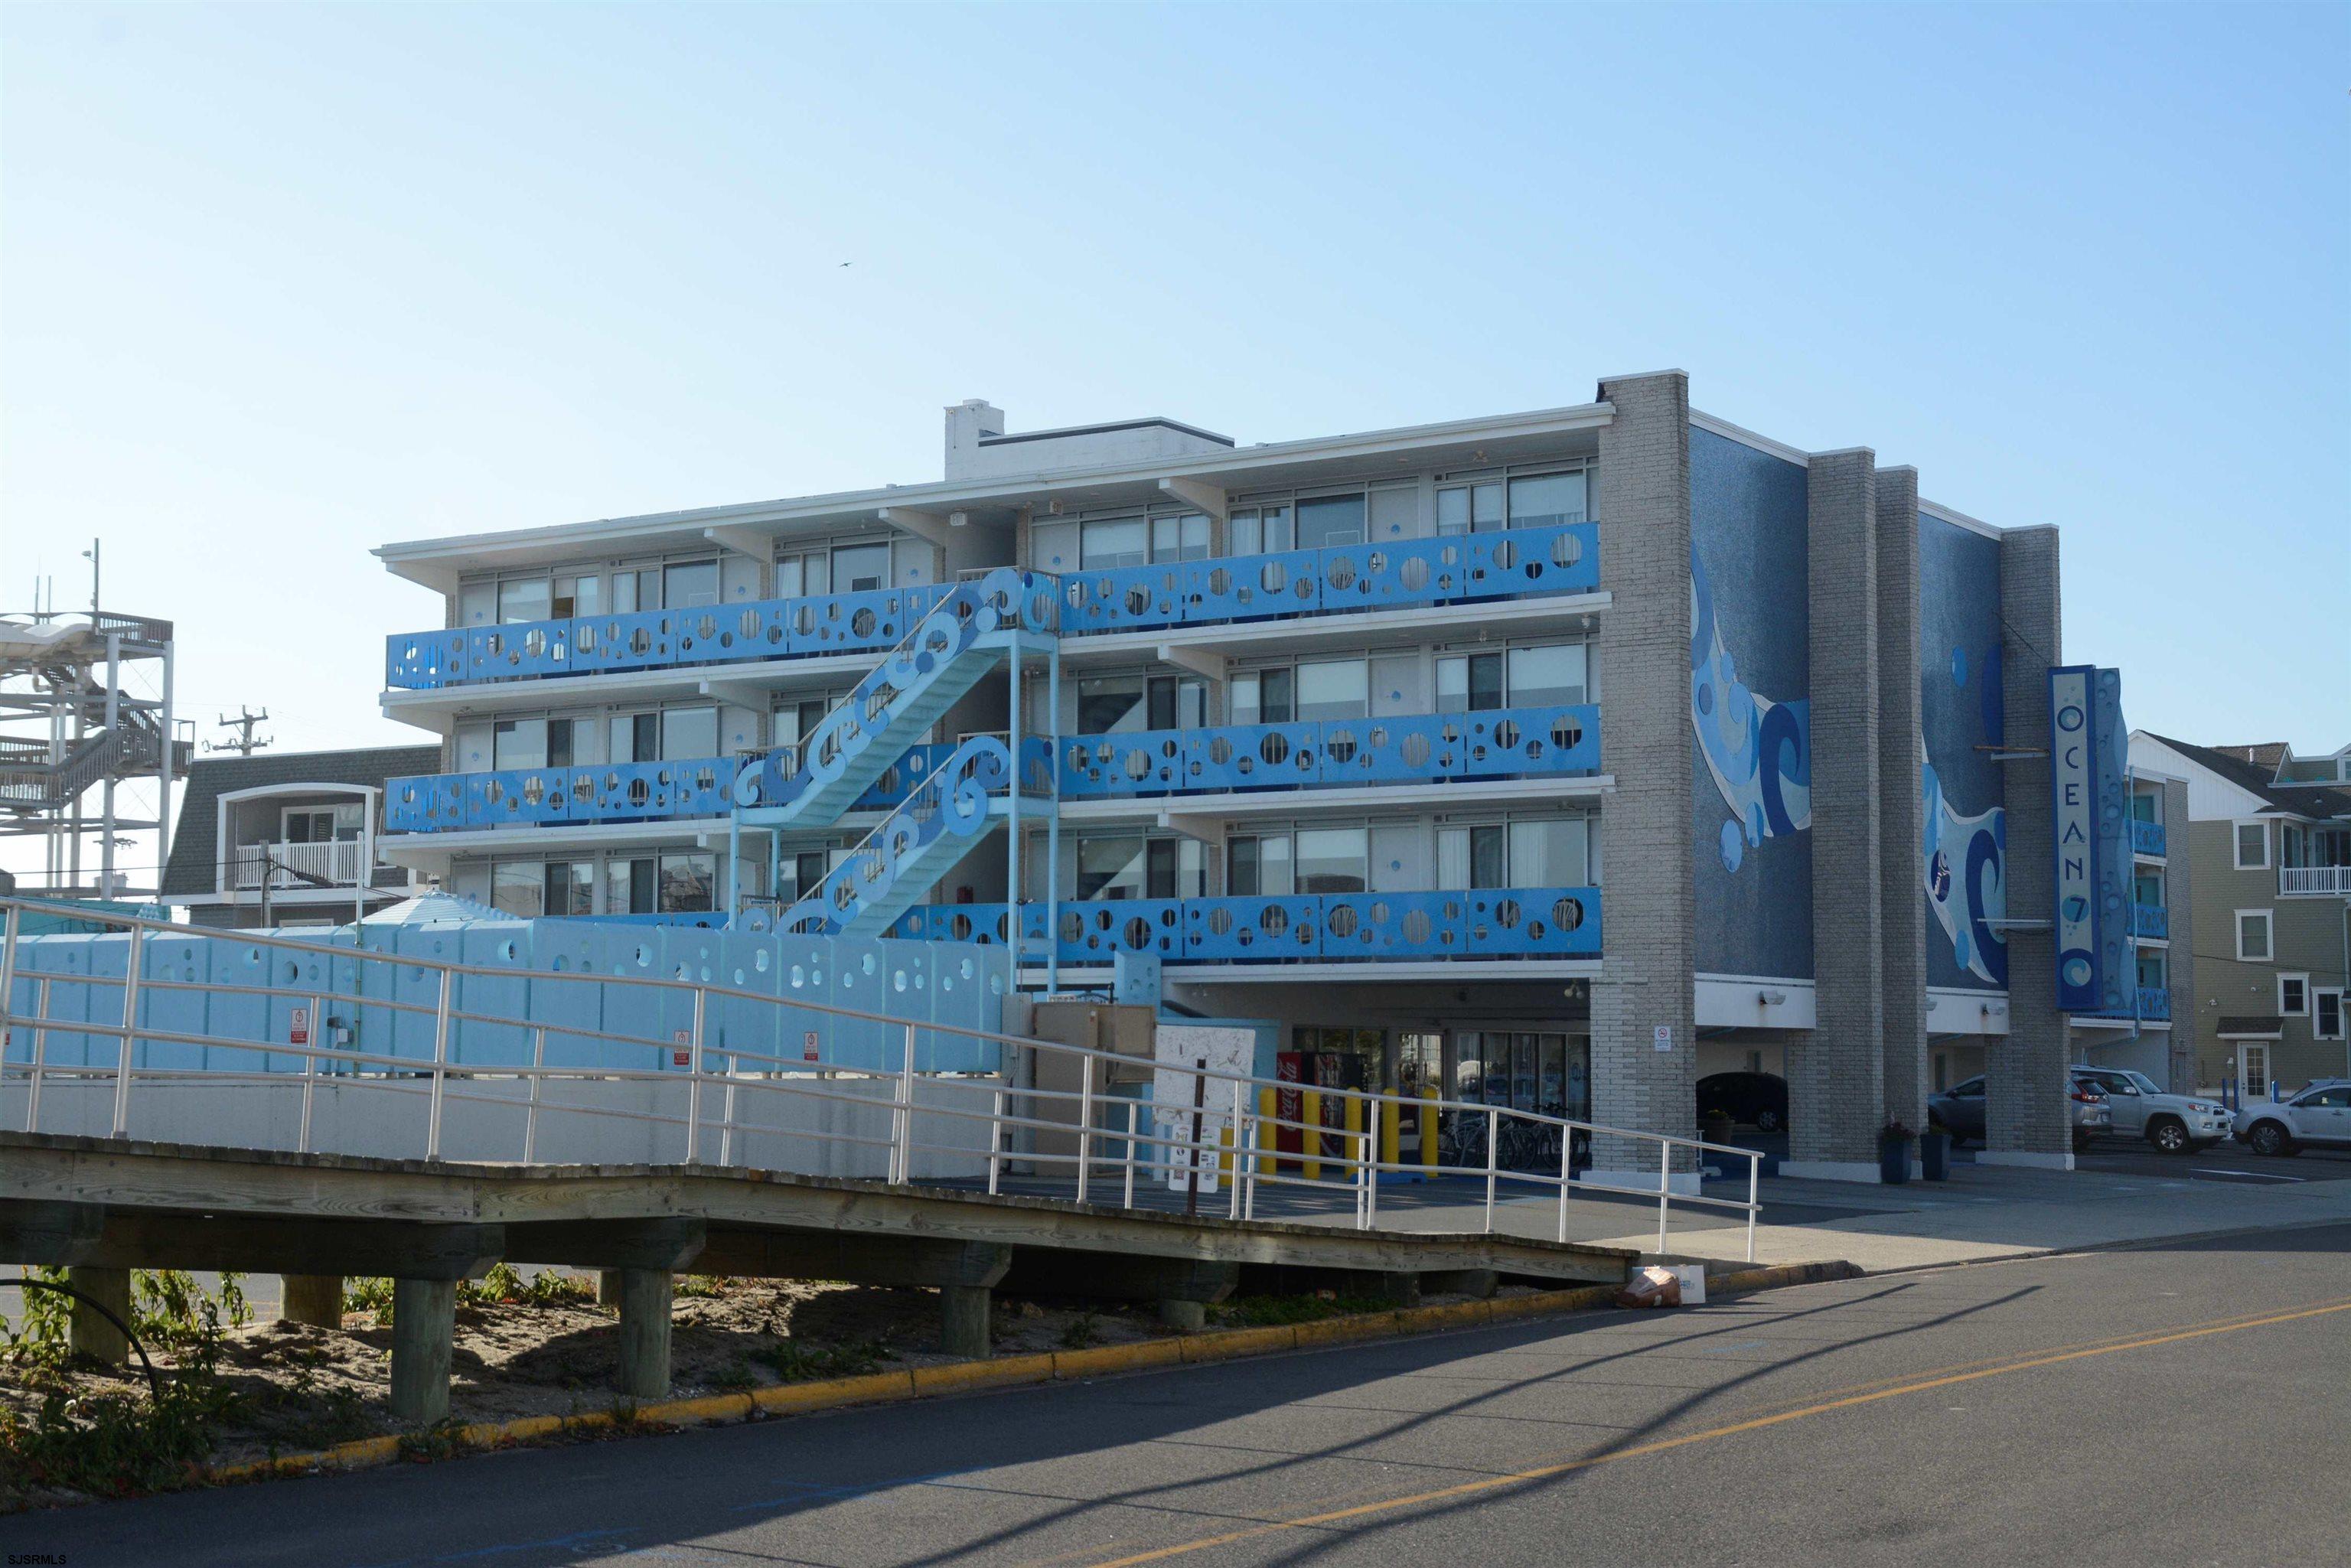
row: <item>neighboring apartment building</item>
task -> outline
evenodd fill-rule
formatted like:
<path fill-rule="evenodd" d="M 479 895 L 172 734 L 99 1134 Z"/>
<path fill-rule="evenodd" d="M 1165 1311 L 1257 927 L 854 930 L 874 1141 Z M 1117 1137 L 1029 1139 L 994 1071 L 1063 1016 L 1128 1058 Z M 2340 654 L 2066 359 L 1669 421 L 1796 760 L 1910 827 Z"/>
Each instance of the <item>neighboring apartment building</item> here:
<path fill-rule="evenodd" d="M 2286 744 L 2210 747 L 2137 731 L 2130 745 L 2134 769 L 2161 770 L 2184 778 L 2196 941 L 2192 1044 L 2199 1083 L 2211 1089 L 2228 1083 L 2247 1098 L 2297 1089 L 2314 1077 L 2351 1076 L 2351 1030 L 2346 1030 L 2345 996 L 2351 970 L 2351 747 L 2320 757 L 2297 756 Z M 2175 865 L 2182 852 L 2175 822 L 2172 847 Z"/>
<path fill-rule="evenodd" d="M 1032 991 L 1108 986 L 1119 954 L 1159 961 L 1166 999 L 1210 1016 L 1274 1018 L 1311 1072 L 1687 1134 L 1699 1073 L 1754 1062 L 1790 1076 L 1798 1168 L 1874 1180 L 1876 1134 L 1890 1116 L 1918 1127 L 1936 1077 L 1991 1068 L 1997 1156 L 2064 1165 L 2067 1020 L 2054 1010 L 2047 665 L 2060 657 L 2056 531 L 1996 528 L 1918 499 L 1916 474 L 1857 449 L 1810 455 L 1691 411 L 1681 372 L 1611 379 L 1589 404 L 1254 446 L 1164 418 L 1018 434 L 985 402 L 947 409 L 944 478 L 868 490 L 381 547 L 387 567 L 442 597 L 438 625 L 390 639 L 383 711 L 444 737 L 437 771 L 390 786 L 388 856 L 513 914 L 758 923 L 1019 946 L 1019 983 Z"/>
<path fill-rule="evenodd" d="M 439 748 L 413 747 L 207 757 L 192 763 L 183 787 L 178 821 L 162 887 L 162 902 L 185 908 L 195 925 L 241 929 L 340 925 L 411 895 L 411 874 L 383 857 L 383 795 L 386 780 L 440 766 Z"/>

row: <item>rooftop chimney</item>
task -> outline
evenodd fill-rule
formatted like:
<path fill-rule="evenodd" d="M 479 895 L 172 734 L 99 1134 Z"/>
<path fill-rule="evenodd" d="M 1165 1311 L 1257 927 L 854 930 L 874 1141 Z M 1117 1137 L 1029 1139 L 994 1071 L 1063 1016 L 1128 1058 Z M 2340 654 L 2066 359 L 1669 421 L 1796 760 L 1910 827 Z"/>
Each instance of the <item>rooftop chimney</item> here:
<path fill-rule="evenodd" d="M 950 481 L 970 476 L 975 471 L 981 436 L 1003 435 L 1007 423 L 1005 413 L 985 399 L 971 399 L 946 409 L 945 477 Z"/>

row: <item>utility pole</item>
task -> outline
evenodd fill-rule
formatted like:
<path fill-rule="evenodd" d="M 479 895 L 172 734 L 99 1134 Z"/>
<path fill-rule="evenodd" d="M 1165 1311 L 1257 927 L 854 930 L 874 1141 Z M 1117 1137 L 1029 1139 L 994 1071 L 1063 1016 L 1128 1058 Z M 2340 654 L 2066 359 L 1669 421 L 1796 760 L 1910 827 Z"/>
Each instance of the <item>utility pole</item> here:
<path fill-rule="evenodd" d="M 257 715 L 241 704 L 241 716 L 234 718 L 223 715 L 217 721 L 217 727 L 236 730 L 238 734 L 235 739 L 208 744 L 208 749 L 224 752 L 234 751 L 247 758 L 255 751 L 271 743 L 272 737 L 254 736 L 255 727 L 269 719 L 266 708 Z"/>

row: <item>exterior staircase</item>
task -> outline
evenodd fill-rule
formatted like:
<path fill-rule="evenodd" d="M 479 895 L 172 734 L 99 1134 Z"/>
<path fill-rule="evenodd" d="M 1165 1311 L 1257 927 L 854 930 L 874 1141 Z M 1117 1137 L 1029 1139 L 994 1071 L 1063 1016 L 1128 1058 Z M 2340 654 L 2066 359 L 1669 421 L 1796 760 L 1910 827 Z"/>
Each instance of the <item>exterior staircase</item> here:
<path fill-rule="evenodd" d="M 1050 578 L 1006 567 L 956 586 L 797 745 L 775 747 L 744 766 L 733 784 L 734 814 L 739 827 L 820 830 L 838 822 L 967 693 L 1027 636 L 1048 643 L 1058 626 L 1059 589 Z M 746 927 L 804 934 L 881 936 L 929 891 L 942 871 L 1012 804 L 1017 774 L 1024 792 L 1051 794 L 1050 743 L 1023 741 L 1018 767 L 1012 745 L 997 736 L 974 736 L 956 747 L 810 894 L 781 912 L 754 911 L 743 918 Z"/>
<path fill-rule="evenodd" d="M 991 669 L 1023 631 L 1051 633 L 1059 601 L 1050 580 L 1008 567 L 955 587 L 850 694 L 796 745 L 774 748 L 738 774 L 733 796 L 737 814 L 747 825 L 823 827 L 838 820 L 892 765 Z"/>

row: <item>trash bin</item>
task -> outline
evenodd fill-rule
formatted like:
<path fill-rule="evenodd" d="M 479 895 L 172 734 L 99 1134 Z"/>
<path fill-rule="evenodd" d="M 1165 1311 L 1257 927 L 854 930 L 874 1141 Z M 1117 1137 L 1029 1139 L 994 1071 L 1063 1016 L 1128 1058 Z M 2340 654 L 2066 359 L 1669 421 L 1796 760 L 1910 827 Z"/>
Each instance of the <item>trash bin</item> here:
<path fill-rule="evenodd" d="M 1919 1152 L 1922 1180 L 1939 1181 L 1948 1179 L 1951 1139 L 1946 1132 L 1929 1131 L 1920 1135 Z"/>

